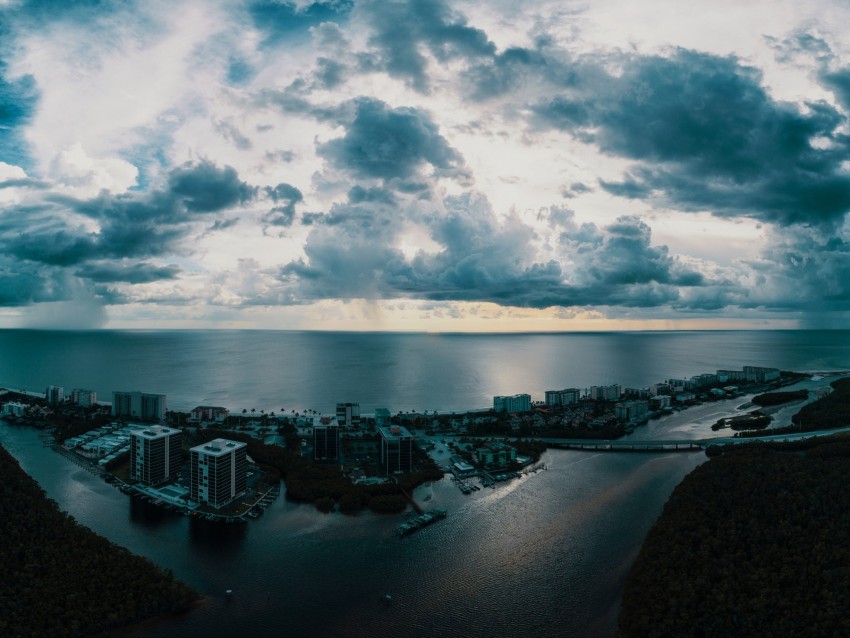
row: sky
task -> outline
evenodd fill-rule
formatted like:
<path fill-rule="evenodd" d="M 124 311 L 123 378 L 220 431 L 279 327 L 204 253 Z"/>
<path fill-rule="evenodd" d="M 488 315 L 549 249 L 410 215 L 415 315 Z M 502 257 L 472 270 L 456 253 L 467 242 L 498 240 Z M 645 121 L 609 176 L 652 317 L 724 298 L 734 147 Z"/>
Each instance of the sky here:
<path fill-rule="evenodd" d="M 0 312 L 0 327 L 91 329 L 224 328 L 349 330 L 524 331 L 846 327 L 850 313 L 850 40 L 843 36 L 850 14 L 847 2 L 629 1 L 394 0 L 133 2 L 0 0 Z"/>

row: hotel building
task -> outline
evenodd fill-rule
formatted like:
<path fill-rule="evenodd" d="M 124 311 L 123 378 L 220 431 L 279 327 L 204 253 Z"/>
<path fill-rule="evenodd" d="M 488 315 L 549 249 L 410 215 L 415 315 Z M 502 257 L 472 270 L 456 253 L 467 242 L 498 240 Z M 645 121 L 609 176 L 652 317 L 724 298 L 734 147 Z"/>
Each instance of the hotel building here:
<path fill-rule="evenodd" d="M 181 448 L 181 431 L 176 429 L 158 426 L 154 426 L 133 432 L 131 436 L 130 465 L 130 474 L 132 479 L 139 481 L 146 485 L 154 486 L 174 480 L 178 477 L 182 465 Z"/>
<path fill-rule="evenodd" d="M 190 500 L 208 504 L 216 508 L 220 508 L 245 492 L 247 485 L 247 447 L 245 443 L 219 438 L 204 444 L 196 446 L 190 449 L 191 478 L 190 483 Z"/>

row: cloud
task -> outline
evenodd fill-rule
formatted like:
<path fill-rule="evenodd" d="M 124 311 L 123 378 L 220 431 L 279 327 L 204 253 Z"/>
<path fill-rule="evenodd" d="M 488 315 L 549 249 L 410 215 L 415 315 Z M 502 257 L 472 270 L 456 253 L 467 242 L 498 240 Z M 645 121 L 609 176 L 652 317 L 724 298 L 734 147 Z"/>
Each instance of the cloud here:
<path fill-rule="evenodd" d="M 419 208 L 406 218 L 426 230 L 437 249 L 407 256 L 396 248 L 403 226 L 393 219 L 392 211 L 379 205 L 368 208 L 352 204 L 338 206 L 315 223 L 304 246 L 305 257 L 285 265 L 279 273 L 288 298 L 307 300 L 341 298 L 389 299 L 398 297 L 434 301 L 486 301 L 508 306 L 543 308 L 555 306 L 609 306 L 652 307 L 680 302 L 680 288 L 719 285 L 671 255 L 664 246 L 652 246 L 650 227 L 635 217 L 623 217 L 601 229 L 592 224 L 577 224 L 571 211 L 555 208 L 551 221 L 560 234 L 557 247 L 558 259 L 539 260 L 535 231 L 515 216 L 498 221 L 485 197 L 471 193 L 445 198 L 440 209 Z"/>
<path fill-rule="evenodd" d="M 38 98 L 38 92 L 35 80 L 30 74 L 10 79 L 8 65 L 0 58 L 0 150 L 0 160 L 19 166 L 28 166 L 30 162 L 28 147 L 22 134 L 23 128 L 31 119 L 35 110 Z M 0 35 L 5 31 L 0 27 Z"/>
<path fill-rule="evenodd" d="M 678 48 L 666 56 L 623 56 L 621 74 L 599 76 L 587 87 L 580 82 L 576 90 L 533 105 L 539 125 L 562 129 L 577 139 L 596 146 L 606 154 L 638 161 L 622 182 L 599 181 L 603 188 L 618 196 L 644 199 L 683 210 L 707 210 L 719 216 L 744 216 L 781 225 L 830 222 L 841 218 L 850 208 L 850 177 L 842 167 L 848 153 L 847 141 L 838 130 L 846 119 L 830 105 L 822 102 L 807 103 L 804 108 L 773 100 L 762 86 L 760 72 L 732 57 L 723 57 Z"/>
<path fill-rule="evenodd" d="M 300 190 L 286 183 L 280 183 L 274 188 L 268 187 L 265 189 L 267 194 L 272 200 L 277 205 L 266 214 L 263 219 L 267 223 L 276 226 L 282 226 L 287 227 L 292 225 L 295 217 L 295 205 L 303 200 L 303 196 Z"/>
<path fill-rule="evenodd" d="M 362 9 L 368 16 L 368 21 L 374 31 L 369 40 L 376 52 L 367 66 L 382 69 L 392 77 L 401 78 L 420 93 L 429 93 L 428 60 L 422 50 L 431 54 L 438 62 L 443 63 L 459 58 L 467 60 L 493 55 L 495 46 L 481 29 L 469 26 L 464 17 L 450 10 L 447 5 L 439 0 L 412 0 L 408 1 L 381 0 L 364 3 Z"/>
<path fill-rule="evenodd" d="M 220 168 L 208 160 L 204 160 L 198 163 L 186 164 L 172 170 L 169 175 L 168 187 L 171 193 L 181 198 L 187 210 L 193 212 L 214 212 L 245 203 L 254 198 L 256 189 L 239 180 L 237 172 L 230 165 Z"/>
<path fill-rule="evenodd" d="M 123 263 L 89 263 L 76 271 L 75 275 L 81 278 L 100 283 L 122 282 L 133 284 L 140 284 L 158 281 L 176 279 L 181 272 L 181 268 L 175 265 L 158 266 L 145 262 L 141 262 L 129 264 Z"/>
<path fill-rule="evenodd" d="M 353 121 L 348 125 L 344 136 L 325 143 L 318 148 L 319 153 L 335 166 L 349 172 L 355 177 L 387 179 L 412 177 L 425 165 L 430 165 L 436 169 L 458 169 L 462 163 L 459 155 L 440 134 L 438 128 L 426 113 L 418 109 L 405 107 L 393 108 L 378 100 L 362 98 L 356 101 L 356 109 Z"/>

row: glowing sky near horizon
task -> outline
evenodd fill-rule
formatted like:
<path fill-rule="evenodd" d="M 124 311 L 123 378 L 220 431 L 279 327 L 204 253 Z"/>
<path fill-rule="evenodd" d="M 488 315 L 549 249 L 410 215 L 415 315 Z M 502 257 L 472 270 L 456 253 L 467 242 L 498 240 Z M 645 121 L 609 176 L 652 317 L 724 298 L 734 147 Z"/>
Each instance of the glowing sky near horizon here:
<path fill-rule="evenodd" d="M 845 326 L 850 308 L 850 43 L 842 35 L 850 10 L 844 2 L 578 2 L 436 1 L 30 2 L 0 2 L 0 327 L 75 328 L 235 328 L 501 331 L 835 327 Z"/>

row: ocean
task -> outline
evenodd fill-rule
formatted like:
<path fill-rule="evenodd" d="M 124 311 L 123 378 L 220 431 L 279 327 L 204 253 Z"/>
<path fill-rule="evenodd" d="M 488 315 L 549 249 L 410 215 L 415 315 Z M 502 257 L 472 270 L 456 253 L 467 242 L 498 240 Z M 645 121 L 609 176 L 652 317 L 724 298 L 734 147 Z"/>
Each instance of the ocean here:
<path fill-rule="evenodd" d="M 465 496 L 447 479 L 419 488 L 414 496 L 424 505 L 447 508 L 449 517 L 408 537 L 397 539 L 393 529 L 408 516 L 321 514 L 312 507 L 278 499 L 262 518 L 244 525 L 222 526 L 187 518 L 134 501 L 41 444 L 36 431 L 0 423 L 0 441 L 61 507 L 97 532 L 167 568 L 208 597 L 204 607 L 135 632 L 149 637 L 250 635 L 374 637 L 381 636 L 614 636 L 623 582 L 645 536 L 676 484 L 705 458 L 703 453 L 603 453 L 555 450 L 544 454 L 547 470 Z M 382 406 L 397 410 L 459 410 L 490 405 L 492 395 L 528 392 L 540 399 L 545 389 L 601 384 L 646 385 L 663 379 L 752 364 L 814 371 L 850 368 L 850 331 L 722 332 L 524 335 L 456 335 L 242 332 L 63 332 L 1 331 L 0 336 L 0 386 L 40 391 L 47 385 L 89 388 L 107 400 L 114 388 L 166 393 L 171 409 L 190 409 L 198 404 L 224 405 L 232 409 L 332 411 L 336 401 L 359 401 L 365 413 Z M 715 415 L 685 411 L 649 425 L 658 438 L 708 437 Z M 710 410 L 734 410 L 740 400 L 711 406 Z"/>

